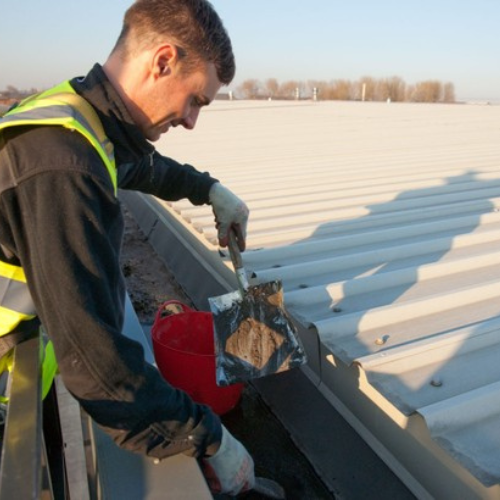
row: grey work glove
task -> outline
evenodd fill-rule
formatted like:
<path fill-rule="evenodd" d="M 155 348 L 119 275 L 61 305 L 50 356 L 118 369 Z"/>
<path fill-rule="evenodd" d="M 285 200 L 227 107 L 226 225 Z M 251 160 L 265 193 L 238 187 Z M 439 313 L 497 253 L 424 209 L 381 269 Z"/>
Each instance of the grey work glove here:
<path fill-rule="evenodd" d="M 221 247 L 227 247 L 228 243 L 229 231 L 232 230 L 236 233 L 236 239 L 240 250 L 244 252 L 246 245 L 246 232 L 249 213 L 249 209 L 244 202 L 228 189 L 219 183 L 214 183 L 210 189 L 209 194 L 209 201 L 212 206 L 215 217 L 219 243 Z"/>
<path fill-rule="evenodd" d="M 222 493 L 234 496 L 249 490 L 255 486 L 254 463 L 252 458 L 242 444 L 232 436 L 230 432 L 222 424 L 222 437 L 221 444 L 217 452 L 213 456 L 203 459 L 203 471 L 211 492 L 214 494 Z"/>

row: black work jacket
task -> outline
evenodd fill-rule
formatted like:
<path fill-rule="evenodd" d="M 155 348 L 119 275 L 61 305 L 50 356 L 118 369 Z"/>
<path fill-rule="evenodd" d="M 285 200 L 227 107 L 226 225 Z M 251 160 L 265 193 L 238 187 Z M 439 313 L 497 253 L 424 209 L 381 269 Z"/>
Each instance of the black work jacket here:
<path fill-rule="evenodd" d="M 0 191 L 0 260 L 23 266 L 38 315 L 54 345 L 61 375 L 66 386 L 86 411 L 119 445 L 131 450 L 160 458 L 181 452 L 201 457 L 208 447 L 217 444 L 221 437 L 220 420 L 209 408 L 196 404 L 185 394 L 166 383 L 155 368 L 145 362 L 142 347 L 122 334 L 124 316 L 125 286 L 120 266 L 120 252 L 124 223 L 119 200 L 115 197 L 111 180 L 95 149 L 80 135 L 62 127 L 40 126 L 5 129 L 0 151 L 0 172 L 10 170 L 10 185 Z M 126 108 L 99 65 L 95 65 L 86 77 L 72 80 L 72 85 L 97 111 L 107 136 L 114 143 L 119 188 L 138 190 L 169 200 L 187 198 L 194 204 L 208 203 L 208 191 L 216 180 L 188 165 L 182 165 L 159 154 L 134 124 Z"/>

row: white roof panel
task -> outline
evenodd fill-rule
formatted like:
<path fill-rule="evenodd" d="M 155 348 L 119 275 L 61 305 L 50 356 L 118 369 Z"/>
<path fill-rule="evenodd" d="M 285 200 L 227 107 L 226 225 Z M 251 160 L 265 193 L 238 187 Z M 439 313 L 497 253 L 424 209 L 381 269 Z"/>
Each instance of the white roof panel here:
<path fill-rule="evenodd" d="M 500 308 L 500 106 L 340 102 L 216 101 L 201 116 L 194 132 L 173 130 L 157 144 L 162 153 L 210 172 L 247 202 L 251 211 L 244 263 L 258 281 L 282 278 L 287 308 L 306 326 L 314 325 L 324 346 L 347 364 L 355 363 L 364 370 L 370 383 L 404 414 L 421 413 L 436 441 L 486 485 L 500 483 L 499 453 Z M 194 207 L 185 201 L 172 203 L 172 208 L 205 236 L 208 250 L 217 240 L 210 207 Z"/>

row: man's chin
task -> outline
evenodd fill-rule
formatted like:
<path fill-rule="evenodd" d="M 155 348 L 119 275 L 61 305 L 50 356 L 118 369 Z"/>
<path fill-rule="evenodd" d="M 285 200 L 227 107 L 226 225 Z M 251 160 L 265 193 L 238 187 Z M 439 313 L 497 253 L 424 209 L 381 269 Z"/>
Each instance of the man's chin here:
<path fill-rule="evenodd" d="M 170 125 L 166 125 L 164 126 L 155 128 L 150 130 L 148 136 L 148 140 L 152 142 L 153 142 L 157 141 L 160 137 L 168 132 L 170 128 Z"/>
<path fill-rule="evenodd" d="M 158 130 L 150 130 L 146 135 L 146 139 L 151 142 L 155 142 L 158 141 L 162 134 L 162 132 Z"/>

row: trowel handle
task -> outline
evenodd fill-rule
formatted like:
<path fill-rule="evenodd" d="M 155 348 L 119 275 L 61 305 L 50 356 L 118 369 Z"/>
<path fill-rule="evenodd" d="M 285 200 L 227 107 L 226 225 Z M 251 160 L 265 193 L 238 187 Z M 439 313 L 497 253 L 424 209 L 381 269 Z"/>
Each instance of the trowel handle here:
<path fill-rule="evenodd" d="M 245 270 L 243 266 L 243 263 L 238 245 L 236 240 L 236 236 L 233 230 L 229 230 L 228 247 L 232 262 L 234 267 L 240 290 L 243 293 L 248 289 L 249 285 L 247 275 Z"/>

